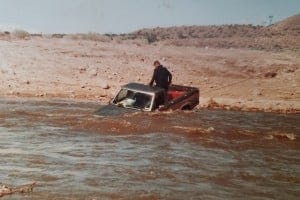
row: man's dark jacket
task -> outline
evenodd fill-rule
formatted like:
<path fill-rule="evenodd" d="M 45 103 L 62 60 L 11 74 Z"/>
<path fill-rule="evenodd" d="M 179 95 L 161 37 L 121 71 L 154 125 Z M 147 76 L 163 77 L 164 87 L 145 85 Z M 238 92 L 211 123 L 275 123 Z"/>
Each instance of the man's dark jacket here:
<path fill-rule="evenodd" d="M 172 75 L 166 68 L 161 65 L 154 69 L 154 70 L 152 78 L 149 85 L 152 86 L 155 80 L 156 87 L 157 86 L 163 88 L 167 90 L 172 80 Z"/>

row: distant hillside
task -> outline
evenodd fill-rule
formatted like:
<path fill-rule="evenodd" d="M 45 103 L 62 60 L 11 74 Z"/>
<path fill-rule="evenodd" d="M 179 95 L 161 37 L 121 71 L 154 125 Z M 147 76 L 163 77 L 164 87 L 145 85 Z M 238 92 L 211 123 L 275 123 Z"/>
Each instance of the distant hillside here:
<path fill-rule="evenodd" d="M 104 35 L 96 33 L 78 34 L 54 34 L 50 35 L 36 34 L 29 34 L 28 32 L 21 30 L 16 30 L 11 33 L 6 31 L 4 32 L 0 32 L 0 39 L 4 40 L 17 39 L 29 39 L 33 37 L 62 38 L 68 37 L 77 40 L 88 40 L 105 42 L 128 40 L 140 40 L 144 44 L 152 44 L 159 43 L 167 45 L 186 46 L 194 46 L 204 48 L 238 48 L 262 50 L 273 51 L 289 50 L 296 51 L 300 51 L 300 14 L 285 19 L 270 26 L 238 25 L 229 25 L 193 26 L 184 26 L 161 28 L 143 29 L 127 34 L 104 34 Z"/>
<path fill-rule="evenodd" d="M 298 14 L 281 21 L 282 22 L 277 23 L 272 26 L 272 29 L 279 31 L 294 31 L 299 34 L 300 28 L 300 14 Z"/>
<path fill-rule="evenodd" d="M 292 50 L 300 50 L 300 15 L 295 15 L 273 25 L 265 27 L 264 26 L 242 25 L 198 26 L 186 26 L 162 28 L 144 29 L 128 34 L 120 35 L 124 38 L 131 39 L 141 38 L 139 39 L 146 39 L 148 43 L 163 42 L 167 44 L 171 44 L 181 46 L 194 46 L 205 47 L 228 48 L 245 48 L 267 50 L 281 50 L 285 49 Z"/>

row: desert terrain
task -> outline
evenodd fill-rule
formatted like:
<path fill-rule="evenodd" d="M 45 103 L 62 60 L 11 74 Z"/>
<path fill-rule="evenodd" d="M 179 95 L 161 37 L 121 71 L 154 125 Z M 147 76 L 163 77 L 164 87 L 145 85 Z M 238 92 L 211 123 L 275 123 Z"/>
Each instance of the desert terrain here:
<path fill-rule="evenodd" d="M 272 112 L 293 113 L 300 111 L 300 15 L 296 15 L 268 27 L 245 25 L 199 26 L 145 29 L 131 33 L 118 35 L 90 33 L 86 34 L 30 34 L 24 31 L 0 32 L 0 97 L 13 98 L 37 98 L 42 99 L 63 98 L 84 101 L 99 101 L 99 103 L 107 103 L 115 94 L 121 85 L 131 82 L 149 83 L 152 75 L 154 60 L 158 60 L 172 72 L 174 84 L 190 85 L 200 88 L 200 107 Z"/>

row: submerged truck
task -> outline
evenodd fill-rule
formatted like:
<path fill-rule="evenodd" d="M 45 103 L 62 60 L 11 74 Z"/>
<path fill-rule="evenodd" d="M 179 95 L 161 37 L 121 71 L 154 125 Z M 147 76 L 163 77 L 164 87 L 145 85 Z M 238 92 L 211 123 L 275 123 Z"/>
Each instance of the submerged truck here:
<path fill-rule="evenodd" d="M 110 113 L 113 115 L 118 114 L 121 110 L 121 113 L 134 110 L 148 111 L 148 112 L 157 110 L 161 111 L 172 110 L 190 110 L 199 104 L 199 89 L 194 87 L 175 85 L 170 86 L 166 93 L 164 89 L 157 87 L 151 87 L 151 86 L 138 83 L 130 83 L 121 87 L 120 91 L 117 94 L 107 106 L 102 107 L 96 111 L 96 114 L 101 115 L 106 115 Z"/>

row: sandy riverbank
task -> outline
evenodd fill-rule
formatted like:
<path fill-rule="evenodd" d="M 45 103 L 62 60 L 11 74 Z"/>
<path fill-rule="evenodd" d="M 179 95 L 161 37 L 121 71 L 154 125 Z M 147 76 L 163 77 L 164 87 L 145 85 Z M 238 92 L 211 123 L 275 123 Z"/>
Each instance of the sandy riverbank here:
<path fill-rule="evenodd" d="M 300 112 L 300 94 L 299 90 L 300 74 L 300 58 L 299 53 L 290 51 L 275 52 L 241 49 L 224 49 L 175 46 L 163 44 L 147 44 L 137 41 L 103 41 L 76 40 L 69 38 L 49 38 L 33 37 L 26 40 L 0 40 L 0 75 L 1 79 L 0 94 L 5 97 L 16 97 L 62 98 L 100 101 L 106 103 L 114 95 L 121 85 L 131 82 L 149 83 L 153 69 L 152 64 L 154 60 L 158 59 L 173 73 L 174 79 L 173 83 L 199 87 L 201 92 L 200 107 L 219 107 L 227 109 L 257 110 L 287 112 Z"/>

